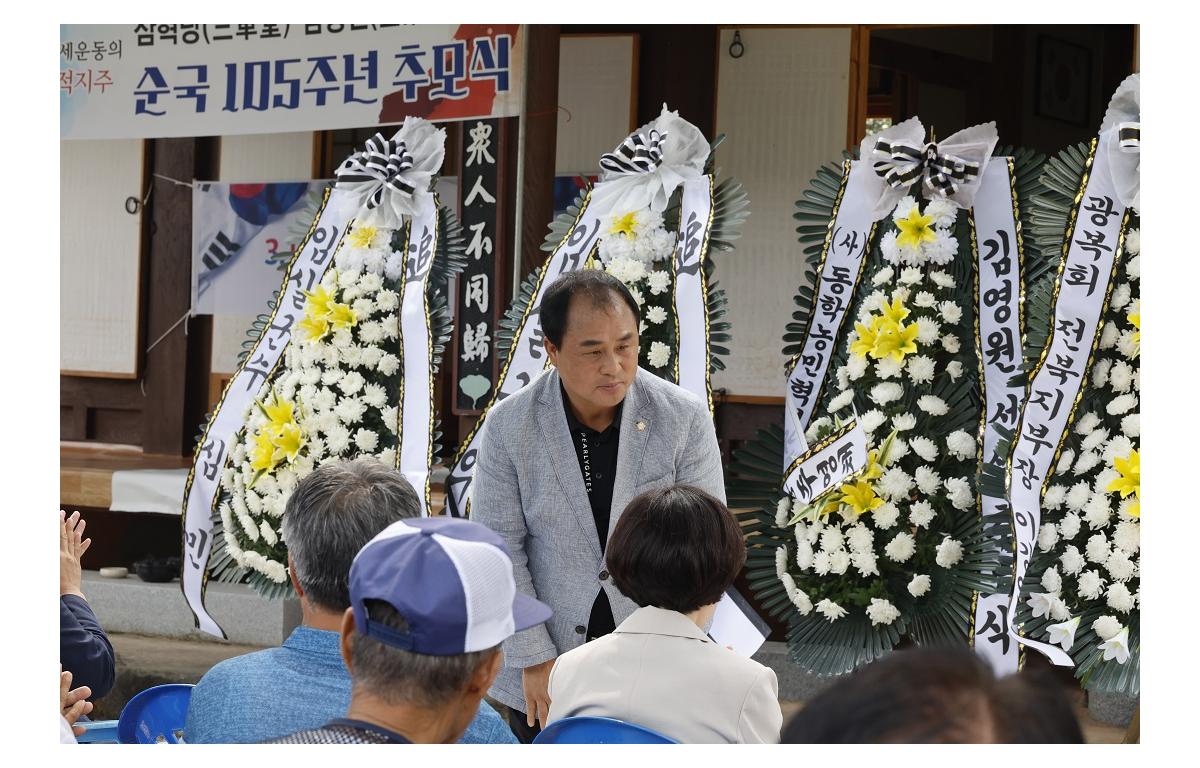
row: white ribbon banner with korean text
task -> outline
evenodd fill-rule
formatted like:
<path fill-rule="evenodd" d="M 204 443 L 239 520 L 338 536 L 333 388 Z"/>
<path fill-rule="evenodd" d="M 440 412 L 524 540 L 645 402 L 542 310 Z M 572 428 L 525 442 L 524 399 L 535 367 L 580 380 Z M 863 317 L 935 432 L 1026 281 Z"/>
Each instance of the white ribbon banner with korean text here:
<path fill-rule="evenodd" d="M 1122 228 L 1127 212 L 1116 191 L 1109 166 L 1109 143 L 1115 139 L 1115 129 L 1101 133 L 1093 142 L 1083 186 L 1065 236 L 1065 254 L 1055 290 L 1050 338 L 1029 383 L 1029 393 L 1019 420 L 1009 467 L 1009 490 L 1016 540 L 1016 564 L 1008 614 L 1011 618 L 1017 610 L 1021 584 L 1035 549 L 1041 518 L 1041 499 L 1071 421 L 1098 342 L 1099 324 L 1110 295 L 1118 257 L 1123 246 Z M 1008 632 L 1014 641 L 1043 653 L 1056 665 L 1073 666 L 1071 658 L 1059 648 L 1020 636 L 1012 621 Z"/>
<path fill-rule="evenodd" d="M 430 196 L 425 199 L 425 209 L 410 220 L 402 294 L 401 331 L 403 362 L 403 378 L 401 382 L 401 400 L 400 449 L 397 456 L 399 470 L 412 485 L 422 502 L 422 515 L 430 515 L 429 476 L 432 459 L 434 420 L 433 344 L 427 290 L 427 285 L 438 246 L 437 239 L 439 230 L 436 198 Z"/>
<path fill-rule="evenodd" d="M 354 198 L 335 188 L 328 193 L 325 202 L 302 246 L 290 264 L 269 322 L 251 351 L 225 388 L 197 448 L 183 497 L 184 531 L 184 558 L 181 586 L 198 628 L 207 633 L 224 637 L 224 633 L 204 608 L 204 591 L 207 580 L 207 566 L 212 546 L 212 511 L 216 503 L 221 474 L 227 462 L 231 440 L 243 426 L 247 409 L 257 396 L 263 383 L 272 377 L 290 340 L 292 326 L 303 317 L 305 302 L 304 292 L 313 290 L 333 263 L 333 257 L 359 208 Z"/>

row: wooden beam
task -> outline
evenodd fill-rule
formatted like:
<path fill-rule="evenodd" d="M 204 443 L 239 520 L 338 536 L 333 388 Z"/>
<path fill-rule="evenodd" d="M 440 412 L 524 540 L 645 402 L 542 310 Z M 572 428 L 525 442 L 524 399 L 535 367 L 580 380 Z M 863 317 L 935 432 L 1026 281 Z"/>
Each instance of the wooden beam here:
<path fill-rule="evenodd" d="M 851 33 L 848 106 L 847 113 L 847 140 L 846 147 L 850 149 L 858 145 L 865 136 L 865 125 L 868 114 L 868 90 L 872 51 L 871 42 L 871 25 L 851 25 L 850 29 Z"/>
<path fill-rule="evenodd" d="M 522 277 L 541 263 L 545 257 L 540 248 L 553 214 L 553 182 L 555 169 L 558 111 L 559 43 L 559 25 L 533 25 L 526 26 L 527 65 L 524 119 L 524 150 L 522 176 L 519 254 Z"/>

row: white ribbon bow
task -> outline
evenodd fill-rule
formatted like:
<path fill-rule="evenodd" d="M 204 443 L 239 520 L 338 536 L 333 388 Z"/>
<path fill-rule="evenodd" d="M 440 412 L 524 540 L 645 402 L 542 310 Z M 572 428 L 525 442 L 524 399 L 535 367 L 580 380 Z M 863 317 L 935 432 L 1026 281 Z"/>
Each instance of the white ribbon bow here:
<path fill-rule="evenodd" d="M 877 201 L 872 212 L 873 221 L 888 215 L 913 184 L 920 180 L 930 196 L 940 196 L 964 209 L 970 208 L 998 138 L 994 123 L 987 123 L 964 129 L 937 143 L 924 143 L 925 130 L 917 116 L 866 137 L 860 145 L 861 168 L 859 172 L 863 182 L 873 188 L 871 198 Z"/>
<path fill-rule="evenodd" d="M 709 144 L 699 129 L 673 112 L 664 104 L 660 116 L 625 139 L 613 152 L 603 155 L 600 162 L 602 174 L 592 193 L 592 207 L 598 214 L 621 213 L 648 208 L 658 212 L 665 209 L 673 192 L 684 182 L 701 178 L 709 153 Z"/>
<path fill-rule="evenodd" d="M 403 226 L 404 218 L 425 211 L 432 202 L 432 178 L 441 166 L 444 158 L 445 132 L 423 118 L 408 117 L 392 139 L 386 139 L 379 133 L 368 139 L 364 148 L 347 158 L 337 170 L 337 187 L 348 191 L 365 210 L 356 218 L 360 225 L 397 229 Z"/>
<path fill-rule="evenodd" d="M 1107 135 L 1109 165 L 1115 189 L 1120 200 L 1125 206 L 1140 210 L 1140 76 L 1134 73 L 1124 80 L 1113 95 L 1101 126 L 1100 135 Z"/>

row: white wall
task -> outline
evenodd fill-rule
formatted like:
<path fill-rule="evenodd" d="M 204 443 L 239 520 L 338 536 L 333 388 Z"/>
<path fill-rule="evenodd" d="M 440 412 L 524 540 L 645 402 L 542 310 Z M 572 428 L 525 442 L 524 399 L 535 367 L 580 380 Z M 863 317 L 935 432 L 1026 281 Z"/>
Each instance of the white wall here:
<path fill-rule="evenodd" d="M 131 377 L 137 373 L 138 298 L 141 213 L 131 215 L 124 210 L 127 197 L 142 198 L 143 144 L 141 139 L 127 140 L 82 140 L 60 141 L 60 370 L 79 373 Z"/>
<path fill-rule="evenodd" d="M 848 28 L 740 29 L 745 54 L 736 60 L 728 55 L 734 29 L 722 30 L 718 58 L 717 131 L 729 136 L 717 151 L 716 164 L 723 176 L 737 176 L 750 197 L 750 215 L 732 254 L 716 254 L 716 279 L 728 294 L 733 340 L 725 371 L 714 375 L 713 388 L 725 388 L 733 395 L 780 396 L 784 393 L 782 334 L 794 308 L 793 297 L 803 278 L 804 257 L 795 232 L 794 206 L 819 165 L 838 158 L 846 142 L 851 32 Z"/>
<path fill-rule="evenodd" d="M 242 135 L 221 137 L 220 150 L 219 180 L 223 182 L 259 182 L 304 180 L 312 178 L 313 147 L 314 135 L 311 131 L 297 133 Z M 233 373 L 236 369 L 236 359 L 254 316 L 230 315 L 214 315 L 213 320 L 212 373 Z M 263 296 L 263 311 L 269 296 Z"/>
<path fill-rule="evenodd" d="M 616 147 L 634 127 L 633 85 L 636 44 L 634 37 L 629 35 L 562 37 L 560 43 L 559 94 L 558 103 L 568 111 L 558 110 L 558 118 L 555 174 L 598 173 L 600 156 Z"/>

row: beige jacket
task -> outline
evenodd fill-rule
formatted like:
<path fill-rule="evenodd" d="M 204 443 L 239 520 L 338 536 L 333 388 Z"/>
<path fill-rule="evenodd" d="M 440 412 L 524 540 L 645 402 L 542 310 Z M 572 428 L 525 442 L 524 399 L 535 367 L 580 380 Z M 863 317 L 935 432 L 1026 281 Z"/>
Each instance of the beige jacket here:
<path fill-rule="evenodd" d="M 778 743 L 782 721 L 775 671 L 713 642 L 690 618 L 678 612 L 654 607 L 641 607 L 611 633 L 559 656 L 549 678 L 550 722 L 572 716 L 604 716 L 638 724 L 684 743 Z"/>

